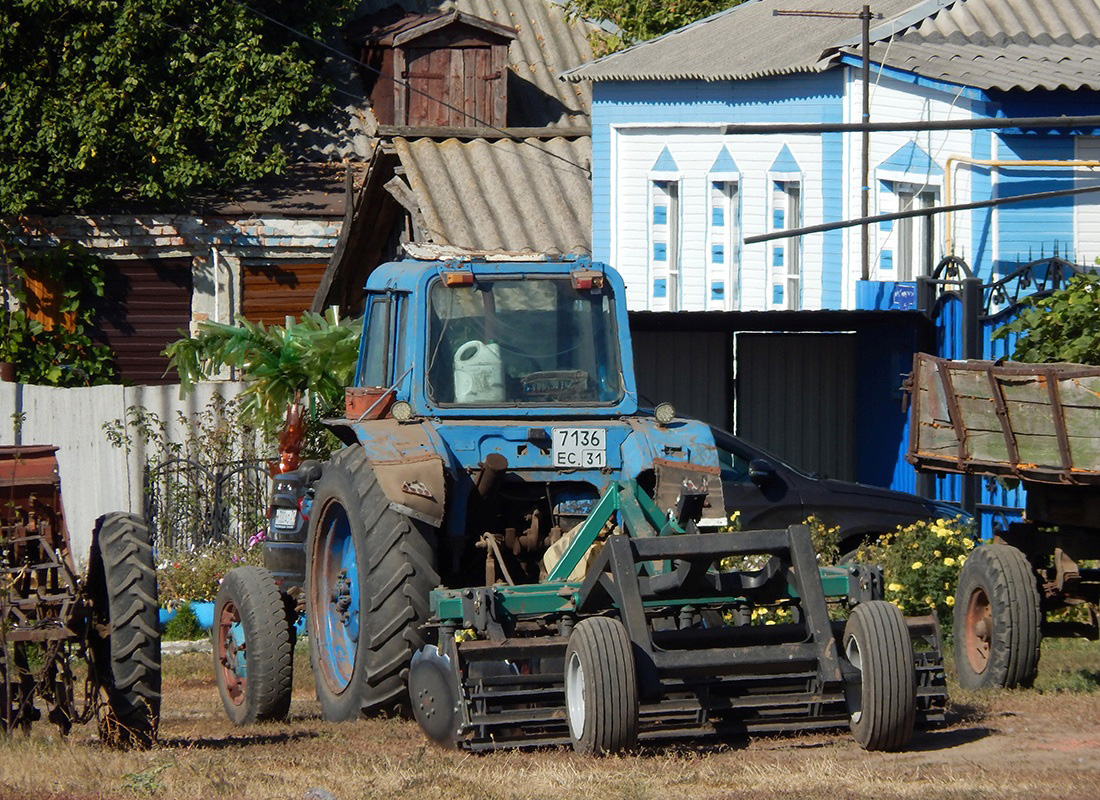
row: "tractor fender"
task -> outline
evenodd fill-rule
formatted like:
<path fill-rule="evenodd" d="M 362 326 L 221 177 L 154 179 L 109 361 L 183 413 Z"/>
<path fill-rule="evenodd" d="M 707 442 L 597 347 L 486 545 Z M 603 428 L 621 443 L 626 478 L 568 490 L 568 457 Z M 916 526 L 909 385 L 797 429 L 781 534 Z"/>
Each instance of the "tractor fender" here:
<path fill-rule="evenodd" d="M 363 447 L 381 488 L 395 511 L 436 528 L 442 526 L 446 505 L 446 488 L 444 466 L 444 452 L 440 452 L 441 443 L 433 441 L 429 429 L 423 424 L 403 424 L 393 420 L 373 420 L 367 430 L 361 426 L 353 426 L 359 445 Z"/>
<path fill-rule="evenodd" d="M 655 478 L 655 500 L 660 508 L 672 508 L 680 495 L 681 486 L 686 482 L 706 491 L 707 499 L 702 521 L 712 524 L 725 524 L 726 518 L 717 452 L 709 426 L 697 420 L 677 419 L 666 426 L 659 425 L 652 418 L 633 417 L 625 419 L 632 432 L 623 445 L 623 476 L 635 478 L 644 470 L 653 470 Z"/>

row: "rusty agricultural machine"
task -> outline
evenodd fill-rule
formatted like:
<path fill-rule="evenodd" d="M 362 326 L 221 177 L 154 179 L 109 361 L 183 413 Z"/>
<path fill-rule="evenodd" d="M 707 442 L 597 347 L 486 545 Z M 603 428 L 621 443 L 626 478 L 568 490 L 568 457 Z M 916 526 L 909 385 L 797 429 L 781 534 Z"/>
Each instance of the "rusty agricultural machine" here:
<path fill-rule="evenodd" d="M 86 575 L 77 574 L 64 518 L 55 446 L 4 446 L 0 448 L 0 725 L 5 731 L 26 730 L 44 713 L 65 734 L 75 725 L 97 718 L 102 741 L 115 745 L 146 746 L 155 741 L 160 702 L 160 641 L 157 623 L 156 574 L 148 528 L 140 518 L 121 513 L 109 513 L 96 521 Z"/>

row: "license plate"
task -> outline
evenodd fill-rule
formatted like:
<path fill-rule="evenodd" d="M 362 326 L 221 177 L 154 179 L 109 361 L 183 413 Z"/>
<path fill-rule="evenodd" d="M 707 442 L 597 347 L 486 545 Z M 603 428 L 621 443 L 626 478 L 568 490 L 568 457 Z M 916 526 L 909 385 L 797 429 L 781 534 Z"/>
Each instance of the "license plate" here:
<path fill-rule="evenodd" d="M 555 468 L 601 468 L 606 466 L 606 430 L 599 428 L 553 428 L 552 433 L 552 463 Z"/>
<path fill-rule="evenodd" d="M 278 508 L 275 510 L 274 523 L 274 527 L 284 529 L 295 528 L 297 517 L 297 509 L 291 508 Z"/>

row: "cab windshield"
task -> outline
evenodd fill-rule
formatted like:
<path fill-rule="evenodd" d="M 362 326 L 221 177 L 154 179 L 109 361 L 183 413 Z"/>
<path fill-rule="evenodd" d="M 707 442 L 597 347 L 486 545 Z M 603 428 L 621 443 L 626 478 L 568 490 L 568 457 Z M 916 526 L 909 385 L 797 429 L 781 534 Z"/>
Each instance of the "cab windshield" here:
<path fill-rule="evenodd" d="M 438 280 L 431 286 L 428 352 L 428 392 L 433 401 L 443 404 L 472 405 L 520 404 L 613 404 L 622 398 L 622 387 L 613 298 L 609 287 L 575 290 L 569 277 L 480 280 L 473 285 L 448 287 Z"/>

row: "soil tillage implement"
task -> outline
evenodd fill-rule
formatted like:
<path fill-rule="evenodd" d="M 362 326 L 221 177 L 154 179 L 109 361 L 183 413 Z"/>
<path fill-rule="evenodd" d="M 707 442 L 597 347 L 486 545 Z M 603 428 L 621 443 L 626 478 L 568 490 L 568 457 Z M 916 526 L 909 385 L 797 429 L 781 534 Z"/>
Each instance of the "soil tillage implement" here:
<path fill-rule="evenodd" d="M 65 522 L 54 446 L 6 447 L 0 447 L 0 720 L 5 731 L 25 730 L 45 712 L 64 734 L 76 725 L 98 718 L 101 738 L 111 744 L 145 746 L 155 741 L 160 702 L 160 640 L 157 625 L 156 574 L 148 528 L 141 519 L 120 512 L 99 518 L 94 532 L 87 575 L 81 576 L 76 572 Z"/>
<path fill-rule="evenodd" d="M 429 737 L 473 750 L 572 743 L 579 752 L 602 753 L 628 749 L 640 740 L 790 731 L 849 726 L 861 747 L 895 751 L 908 743 L 915 721 L 941 720 L 945 698 L 938 630 L 934 618 L 904 618 L 896 607 L 881 600 L 881 574 L 876 568 L 854 565 L 819 568 L 807 527 L 728 533 L 700 533 L 696 525 L 704 495 L 685 490 L 674 514 L 664 515 L 634 481 L 623 481 L 608 490 L 592 513 L 547 560 L 548 577 L 537 584 L 434 590 L 430 601 L 439 641 L 416 652 L 410 669 L 409 688 L 415 716 Z M 829 600 L 851 609 L 846 622 L 830 620 Z M 760 568 L 723 570 L 717 565 L 743 561 L 755 556 Z"/>

